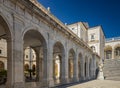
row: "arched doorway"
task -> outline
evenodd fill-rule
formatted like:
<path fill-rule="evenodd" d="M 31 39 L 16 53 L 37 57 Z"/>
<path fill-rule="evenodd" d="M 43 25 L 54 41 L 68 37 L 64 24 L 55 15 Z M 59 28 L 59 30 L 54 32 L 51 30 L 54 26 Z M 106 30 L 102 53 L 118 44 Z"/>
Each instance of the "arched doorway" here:
<path fill-rule="evenodd" d="M 68 72 L 69 76 L 67 77 L 69 77 L 69 81 L 72 82 L 73 80 L 74 68 L 74 63 L 75 57 L 75 53 L 73 49 L 70 49 L 69 53 L 68 64 L 68 69 L 69 67 Z"/>
<path fill-rule="evenodd" d="M 53 74 L 54 84 L 57 85 L 61 83 L 62 72 L 63 70 L 62 63 L 63 65 L 62 61 L 64 60 L 64 49 L 63 45 L 59 42 L 58 42 L 54 44 L 53 49 Z"/>
<path fill-rule="evenodd" d="M 1 78 L 3 78 L 4 79 L 2 83 L 0 83 L 0 84 L 4 83 L 5 85 L 5 82 L 7 86 L 11 86 L 12 84 L 12 80 L 11 80 L 13 77 L 12 72 L 13 74 L 13 71 L 12 64 L 13 66 L 12 62 L 13 64 L 12 59 L 12 38 L 10 28 L 8 22 L 7 24 L 8 21 L 4 18 L 5 17 L 0 14 L 0 40 L 3 40 L 4 42 L 4 46 L 2 46 L 7 48 L 3 50 L 5 51 L 1 50 L 1 54 L 3 52 L 5 52 L 5 56 L 3 54 L 3 58 L 4 57 L 6 57 L 2 59 L 6 59 L 6 65 L 5 63 L 3 67 L 3 63 L 1 63 L 2 69 L 5 67 L 5 74 L 0 76 L 3 76 L 1 77 L 0 80 L 3 80 Z"/>
<path fill-rule="evenodd" d="M 44 38 L 41 33 L 37 30 L 31 29 L 32 30 L 27 30 L 29 31 L 25 32 L 23 39 L 24 43 L 23 47 L 24 45 L 23 51 L 24 49 L 24 65 L 27 64 L 29 65 L 29 68 L 27 72 L 25 71 L 25 67 L 24 70 L 25 79 L 26 85 L 29 81 L 29 83 L 36 82 L 41 82 L 41 83 L 43 82 L 45 78 L 47 73 L 46 70 L 46 66 L 45 62 L 46 64 L 47 54 L 47 49 L 46 42 Z M 26 74 L 27 73 L 27 76 Z"/>

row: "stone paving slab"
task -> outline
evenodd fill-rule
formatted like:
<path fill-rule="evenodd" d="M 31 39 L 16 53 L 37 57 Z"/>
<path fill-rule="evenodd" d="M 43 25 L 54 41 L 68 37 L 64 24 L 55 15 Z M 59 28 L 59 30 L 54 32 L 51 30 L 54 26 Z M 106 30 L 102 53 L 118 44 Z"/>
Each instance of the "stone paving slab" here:
<path fill-rule="evenodd" d="M 89 82 L 83 83 L 82 83 L 68 87 L 65 88 L 120 88 L 120 81 L 104 80 L 94 80 Z"/>

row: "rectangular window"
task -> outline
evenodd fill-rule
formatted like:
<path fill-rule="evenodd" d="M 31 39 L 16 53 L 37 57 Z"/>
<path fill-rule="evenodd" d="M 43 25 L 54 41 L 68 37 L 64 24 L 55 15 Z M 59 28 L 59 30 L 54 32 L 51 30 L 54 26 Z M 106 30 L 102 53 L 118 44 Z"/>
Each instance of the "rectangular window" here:
<path fill-rule="evenodd" d="M 91 39 L 94 39 L 94 35 L 91 35 Z"/>

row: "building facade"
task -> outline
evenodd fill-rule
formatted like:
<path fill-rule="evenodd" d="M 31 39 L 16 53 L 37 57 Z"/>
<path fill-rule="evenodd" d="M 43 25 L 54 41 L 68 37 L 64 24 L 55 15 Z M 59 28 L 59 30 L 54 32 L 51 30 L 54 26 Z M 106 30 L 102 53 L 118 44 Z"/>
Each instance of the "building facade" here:
<path fill-rule="evenodd" d="M 43 87 L 47 88 L 56 86 L 70 83 L 87 81 L 96 78 L 96 70 L 100 62 L 105 59 L 111 59 L 119 58 L 120 54 L 120 44 L 119 38 L 110 39 L 105 42 L 105 38 L 104 33 L 101 26 L 90 28 L 89 27 L 88 23 L 80 22 L 68 25 L 65 25 L 60 21 L 48 10 L 35 0 L 0 0 L 0 56 L 0 70 L 7 70 L 7 80 L 6 85 L 5 83 L 6 88 L 38 88 Z"/>
<path fill-rule="evenodd" d="M 119 59 L 120 57 L 120 38 L 118 37 L 114 37 L 116 38 L 110 38 L 106 39 L 105 48 L 104 53 L 106 54 L 104 54 L 106 59 Z"/>

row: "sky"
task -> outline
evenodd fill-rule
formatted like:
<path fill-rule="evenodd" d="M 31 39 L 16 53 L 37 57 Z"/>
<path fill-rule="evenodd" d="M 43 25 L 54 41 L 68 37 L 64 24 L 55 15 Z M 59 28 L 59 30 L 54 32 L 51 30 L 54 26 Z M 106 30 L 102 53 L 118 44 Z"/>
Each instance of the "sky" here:
<path fill-rule="evenodd" d="M 104 33 L 106 38 L 117 37 L 119 37 L 120 35 L 120 0 L 38 0 L 45 8 L 50 7 L 50 9 L 51 13 L 55 16 L 61 21 L 64 23 L 70 24 L 78 22 L 88 22 L 90 28 L 93 27 L 100 25 L 102 26 Z"/>

